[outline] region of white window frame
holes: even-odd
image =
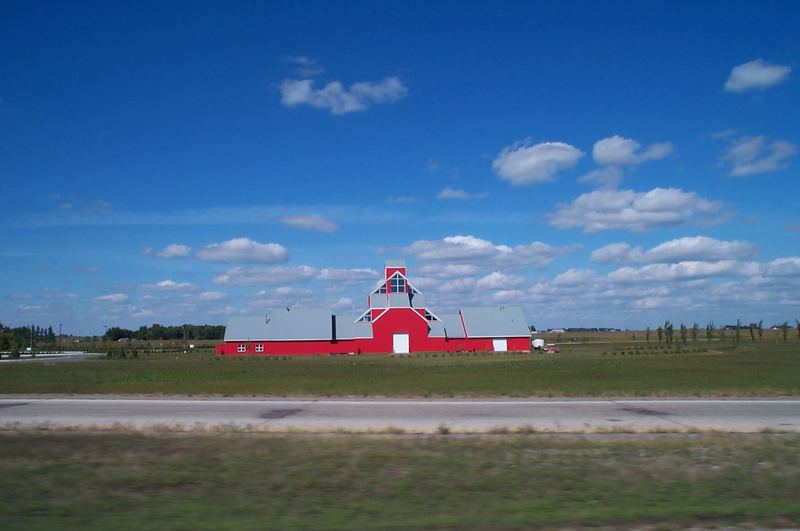
[[[255,352],[258,353],[263,353],[264,351],[264,345],[262,344],[256,344],[255,348]]]
[[[246,352],[246,348],[247,348],[245,343],[239,343],[237,346],[237,351],[238,353],[242,353]]]

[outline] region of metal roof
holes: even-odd
[[[389,308],[406,308],[411,307],[410,297],[408,293],[389,293],[388,296]]]
[[[267,334],[266,323],[266,315],[260,316],[241,316],[229,317],[224,336],[224,341],[239,341],[253,339],[265,339]]]
[[[450,339],[459,338],[466,338],[459,314],[457,314],[443,314],[439,316],[445,330],[446,337]]]
[[[278,340],[332,340],[332,315],[329,309],[292,309],[273,311],[269,316],[270,320],[267,325],[268,335],[265,339]]]
[[[385,261],[385,268],[404,268],[406,267],[405,262],[404,260],[400,259],[389,259]]]
[[[337,314],[336,316],[336,336],[337,340],[360,338],[372,338],[372,326],[370,322],[353,322],[353,315]]]
[[[446,337],[445,328],[443,322],[438,322],[432,321],[428,323],[429,329],[428,337],[442,338]]]
[[[409,298],[412,306],[416,308],[425,308],[425,299],[423,294],[419,292],[415,293],[411,293]]]
[[[238,316],[229,318],[225,334],[225,341],[260,340],[332,340],[332,323],[331,312],[326,309],[283,309],[273,311],[265,316]]]
[[[467,335],[471,338],[478,337],[528,337],[530,333],[527,321],[521,307],[513,306],[503,307],[468,307],[460,309]]]

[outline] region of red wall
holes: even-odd
[[[428,323],[412,308],[396,308],[387,312],[372,324],[373,330],[373,339],[350,339],[333,341],[275,341],[227,342],[216,349],[217,355],[297,355],[351,353],[391,353],[393,349],[393,333],[409,333],[409,352],[442,351],[493,351],[492,338],[447,339],[443,338],[428,338]],[[530,351],[530,340],[527,336],[519,338],[508,338],[507,346],[510,351]],[[238,353],[237,348],[240,343],[245,343],[247,347],[246,353]],[[264,353],[255,353],[255,344],[264,344]]]

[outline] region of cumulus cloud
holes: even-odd
[[[789,165],[788,160],[797,154],[797,147],[786,141],[767,142],[767,137],[763,136],[744,136],[732,142],[720,159],[721,163],[730,165],[730,176],[739,177],[788,169]]]
[[[157,251],[150,247],[144,248],[143,254],[149,256],[155,256],[168,259],[177,258],[183,258],[188,256],[191,251],[191,247],[181,244],[170,244],[160,251]]]
[[[217,291],[205,291],[196,295],[196,298],[201,301],[214,302],[223,300],[227,299],[227,295],[225,293]]]
[[[318,272],[315,268],[304,265],[290,267],[259,267],[247,268],[239,266],[228,269],[225,273],[217,276],[213,280],[214,283],[220,285],[240,286],[247,285],[269,285],[290,284],[310,281],[316,276]]]
[[[636,165],[649,160],[657,160],[668,156],[672,151],[672,146],[669,142],[652,144],[646,150],[641,150],[641,146],[636,140],[615,135],[600,140],[595,143],[593,149],[593,159],[597,164],[611,166],[629,166]]]
[[[660,244],[647,251],[643,251],[641,247],[632,247],[626,243],[613,243],[600,248],[592,252],[590,260],[597,263],[610,263],[619,264],[640,262],[655,263],[663,263],[687,261],[703,261],[736,260],[753,258],[758,250],[758,245],[753,243],[735,240],[729,241],[723,241],[708,237],[700,236],[684,237],[668,241]]]
[[[360,82],[352,84],[349,88],[345,88],[341,82],[333,81],[319,89],[314,89],[314,81],[310,79],[286,79],[280,84],[281,102],[284,106],[291,107],[302,105],[308,105],[316,108],[327,109],[333,114],[337,115],[366,110],[370,105],[396,101],[408,95],[408,88],[398,77],[387,77],[379,82]]]
[[[600,168],[582,176],[579,181],[593,183],[608,187],[616,187],[624,178],[625,170],[645,162],[664,158],[671,154],[673,150],[672,144],[668,142],[655,143],[644,149],[636,140],[615,135],[600,140],[595,143],[593,149],[593,158]]]
[[[631,190],[599,190],[583,194],[570,203],[557,205],[555,211],[548,215],[551,225],[563,229],[578,228],[588,233],[617,229],[636,231],[645,231],[656,227],[674,225],[705,218],[720,211],[722,207],[721,203],[700,198],[696,193],[673,188],[656,188],[647,192],[638,192]]]
[[[294,66],[294,74],[300,77],[305,78],[315,77],[324,73],[324,69],[316,58],[302,55],[293,55],[284,57],[283,61]]]
[[[478,273],[482,269],[478,266],[473,264],[432,263],[424,263],[415,268],[415,272],[423,276],[435,278],[448,278],[472,276]]]
[[[219,243],[211,244],[203,247],[196,252],[197,257],[204,261],[227,262],[251,262],[272,263],[285,262],[288,258],[288,250],[278,243],[260,243],[244,237],[240,237]]]
[[[557,247],[540,242],[533,242],[529,244],[510,246],[501,244],[497,245],[490,241],[481,239],[470,235],[447,236],[440,240],[418,240],[403,249],[404,254],[428,261],[442,261],[523,267],[528,266],[545,267],[560,257],[575,251],[575,246]]]
[[[338,230],[339,226],[335,223],[318,214],[311,214],[309,215],[289,215],[279,218],[280,222],[289,227],[301,230],[315,231],[328,233],[332,233]]]
[[[573,146],[562,142],[545,142],[533,145],[531,139],[525,139],[503,149],[492,163],[492,169],[500,178],[509,182],[514,185],[523,185],[550,181],[554,179],[557,173],[562,170],[573,168],[584,153]]]
[[[520,276],[507,274],[499,271],[495,271],[477,280],[476,287],[480,289],[507,289],[521,286],[526,283],[526,279]]]
[[[557,286],[574,286],[594,280],[597,276],[595,272],[590,270],[578,268],[572,268],[560,274],[553,279],[552,283]]]
[[[169,279],[151,284],[144,284],[140,287],[145,290],[162,291],[181,291],[194,289],[194,285],[187,282],[178,282]]]
[[[791,72],[791,67],[782,65],[775,65],[767,63],[760,58],[737,66],[735,66],[732,70],[725,84],[725,90],[731,92],[743,92],[757,90],[762,90],[778,84],[788,79]]]
[[[376,270],[368,268],[336,269],[337,268],[325,268],[319,271],[318,278],[321,280],[333,282],[357,282],[373,280],[381,276]]]
[[[610,281],[631,283],[640,282],[662,282],[678,280],[685,280],[724,276],[745,276],[757,273],[757,268],[750,264],[743,268],[743,264],[735,260],[722,260],[717,262],[686,261],[669,264],[660,263],[647,265],[640,268],[624,267],[610,273],[607,277]]]
[[[450,187],[445,187],[437,196],[438,199],[452,199],[459,200],[480,199],[484,198],[488,195],[486,192],[478,193],[469,193],[464,190],[460,189],[454,189]]]
[[[414,196],[407,196],[401,195],[399,196],[393,196],[386,199],[386,204],[407,204],[419,202],[421,198]]]
[[[127,302],[129,299],[128,295],[121,293],[112,293],[114,294],[109,294],[97,297],[93,300],[100,302],[119,303]]]

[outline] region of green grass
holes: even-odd
[[[472,438],[434,437],[345,436],[312,437],[247,434],[91,434],[45,433],[0,434],[0,529],[116,529],[343,529],[440,528],[513,529],[537,526],[597,526],[620,527],[739,523],[793,527],[800,523],[800,436],[767,434],[745,436],[721,435],[620,438],[616,437],[572,438],[519,435]]]
[[[0,390],[4,393],[76,393],[260,395],[286,395],[487,396],[763,396],[800,395],[800,341],[786,343],[744,343],[734,348],[732,344],[702,343],[673,346],[669,349],[652,343],[585,344],[565,345],[560,354],[429,353],[412,357],[367,356],[274,358],[266,357],[232,357],[221,359],[197,353],[142,356],[138,359],[89,361],[81,363],[39,364],[4,364],[0,366]]]

